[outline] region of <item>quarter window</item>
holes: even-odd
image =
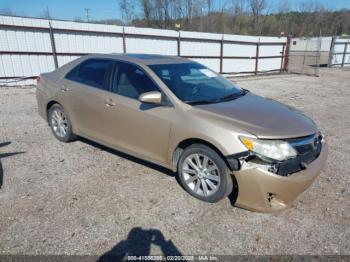
[[[76,79],[78,73],[79,67],[79,65],[77,66],[67,74],[65,78],[73,81],[76,81],[77,77]]]

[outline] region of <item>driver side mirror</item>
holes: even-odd
[[[162,103],[162,94],[158,91],[152,91],[144,93],[139,96],[139,101],[144,102],[142,103],[147,103],[159,105]]]

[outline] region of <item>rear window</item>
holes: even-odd
[[[104,59],[90,59],[85,61],[72,70],[66,75],[66,79],[99,88],[107,90],[109,87],[109,79],[111,71],[113,65],[113,61]]]

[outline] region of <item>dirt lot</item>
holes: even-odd
[[[239,85],[259,94],[276,99],[301,109],[315,120],[326,135],[330,145],[330,153],[327,168],[293,208],[278,214],[260,214],[233,207],[227,198],[216,204],[203,203],[189,196],[178,184],[172,173],[162,169],[85,141],[79,141],[67,144],[61,143],[54,138],[45,122],[38,116],[34,88],[0,88],[0,153],[3,169],[3,186],[0,192],[0,254],[85,254],[102,255],[109,251],[120,253],[150,252],[156,254],[258,254],[350,254],[350,71],[338,69],[322,70],[319,78],[306,76],[286,75],[235,79]]]

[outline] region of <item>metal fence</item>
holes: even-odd
[[[288,73],[295,73],[309,75],[319,76],[319,70],[321,65],[327,65],[328,61],[329,51],[331,43],[331,37],[305,37],[301,38],[294,38],[290,39],[290,45],[288,59]]]
[[[344,37],[334,36],[332,39],[331,47],[330,49],[328,66],[331,67],[349,67],[350,65],[350,37]]]
[[[39,19],[22,17],[0,16],[0,81],[12,84],[32,84],[34,78],[41,73],[50,71],[82,55],[93,53],[147,53],[186,57],[197,61],[222,74],[256,74],[268,72],[280,72],[286,70],[287,37],[265,37],[219,34],[166,30],[146,28],[125,27],[112,25],[73,22],[69,21]]]

